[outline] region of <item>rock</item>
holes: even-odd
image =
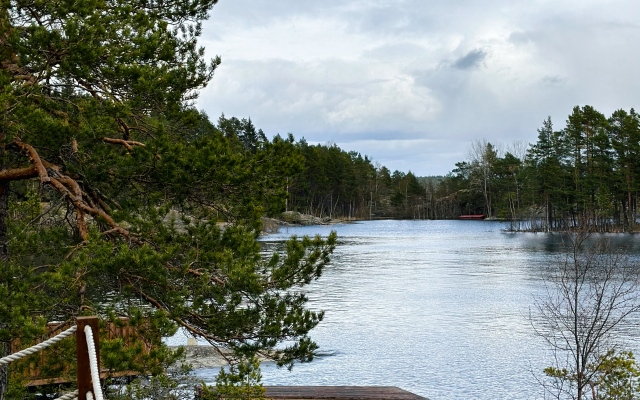
[[[305,225],[315,225],[327,223],[320,218],[310,215],[306,214],[302,214],[298,212],[294,211],[286,211],[281,214],[281,220],[285,222],[290,224]]]
[[[222,354],[213,346],[204,345],[198,346],[189,345],[187,346],[183,346],[185,350],[185,361],[195,369],[210,368],[218,367],[227,365],[228,363]]]

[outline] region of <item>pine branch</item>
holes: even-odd
[[[132,146],[136,146],[145,147],[145,144],[144,144],[140,142],[130,140],[118,139],[103,137],[102,140],[107,143],[124,145],[123,146],[129,151],[133,150]]]
[[[19,148],[27,153],[37,172],[37,176],[43,184],[49,184],[61,194],[67,197],[75,208],[77,223],[80,235],[83,241],[88,240],[88,232],[85,219],[85,214],[88,214],[95,218],[100,218],[106,222],[111,228],[108,232],[114,232],[137,244],[141,244],[140,240],[132,236],[130,232],[122,227],[105,211],[86,201],[89,197],[80,187],[76,180],[60,173],[60,168],[41,159],[37,151],[29,144],[22,142],[18,139],[14,139],[13,143]],[[48,169],[46,165],[50,166]]]

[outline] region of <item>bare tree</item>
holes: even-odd
[[[500,151],[496,146],[483,139],[482,141],[478,140],[472,142],[471,146],[468,150],[468,157],[474,173],[471,175],[477,177],[477,180],[472,181],[476,187],[479,187],[484,197],[487,216],[493,216],[492,205],[492,184],[494,173],[494,165]]]
[[[511,143],[507,146],[507,151],[513,155],[518,159],[523,162],[525,161],[526,155],[529,145],[526,141],[518,140]]]
[[[547,281],[546,297],[539,299],[534,306],[537,313],[532,313],[531,320],[534,329],[549,345],[554,357],[554,365],[545,369],[545,378],[541,380],[545,386],[545,395],[560,399],[598,399],[598,386],[605,382],[602,378],[604,368],[612,349],[619,350],[624,344],[620,334],[622,328],[640,312],[638,265],[629,262],[629,258],[613,250],[608,241],[591,240],[586,233],[568,234],[567,252],[564,259],[558,263],[558,268],[552,271]]]

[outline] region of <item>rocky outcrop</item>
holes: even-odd
[[[224,357],[232,355],[230,351],[220,350],[212,346],[205,345],[199,346],[187,345],[189,346],[184,346],[185,352],[185,361],[195,369],[210,368],[228,365],[227,359]]]
[[[315,225],[328,224],[332,222],[332,219],[328,217],[322,218],[316,217],[312,215],[304,214],[294,211],[287,211],[282,213],[280,217],[281,221],[287,224],[296,225]]]

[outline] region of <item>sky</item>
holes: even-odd
[[[550,116],[556,130],[562,129],[574,106],[591,105],[608,117],[614,110],[640,106],[640,0],[342,0],[333,2],[300,0],[220,0],[204,24],[200,42],[208,59],[220,55],[222,62],[208,86],[201,91],[196,106],[215,120],[223,113],[228,117],[248,118],[269,137],[291,134],[297,139],[304,138],[309,144],[334,144],[347,151],[356,151],[393,171],[412,172],[417,176],[444,175],[455,168],[455,163],[469,159],[469,150],[474,142],[488,141],[504,151],[522,148],[535,141],[543,120]]]

